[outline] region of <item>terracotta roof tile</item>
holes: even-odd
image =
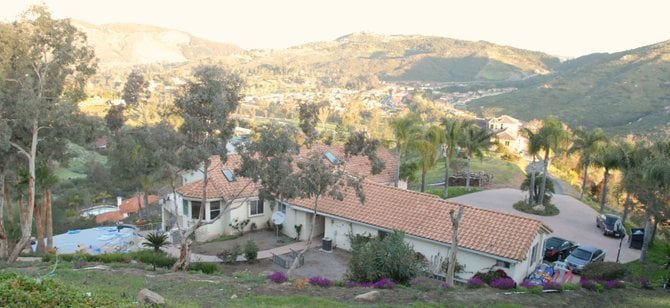
[[[95,220],[98,224],[109,221],[112,222],[117,222],[122,220],[126,217],[125,216],[122,212],[118,211],[112,211],[114,212],[109,212],[97,215],[96,214]]]
[[[143,193],[140,197],[140,203],[138,203],[138,197],[136,196],[123,200],[120,206],[120,213],[134,213],[138,212],[140,207],[137,205],[141,203],[144,208],[144,200]],[[153,204],[158,201],[161,197],[154,195],[149,195],[148,198],[149,205]]]
[[[448,244],[451,243],[451,226],[449,210],[456,210],[461,205],[446,201],[435,196],[401,189],[365,181],[363,185],[367,201],[362,205],[356,197],[353,189],[346,190],[344,201],[339,201],[329,198],[322,198],[319,204],[318,212],[388,229],[404,230],[407,234]],[[462,205],[464,209],[463,217],[459,229],[459,246],[488,254],[516,260],[524,260],[535,237],[540,232],[550,232],[549,228],[540,221],[499,212]],[[313,209],[313,202],[304,198],[291,201],[292,204],[309,209]]]

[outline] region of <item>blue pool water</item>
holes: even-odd
[[[106,252],[115,252],[113,251],[127,252],[127,247],[135,237],[135,231],[131,228],[123,228],[118,230],[116,226],[110,227],[97,227],[95,228],[71,230],[66,233],[53,236],[54,246],[59,254],[73,253],[78,250],[82,249],[91,254],[98,254]],[[35,249],[36,244],[32,246]]]

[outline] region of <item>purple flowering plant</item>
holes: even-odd
[[[273,272],[267,275],[266,278],[276,283],[282,283],[288,281],[288,277],[285,273],[277,271],[278,272]]]

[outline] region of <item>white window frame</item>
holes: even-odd
[[[209,204],[209,212],[208,210],[209,216],[209,220],[213,220],[215,218],[219,215],[221,215],[222,210],[221,205],[221,201],[217,200],[218,201],[210,201]],[[213,216],[212,215],[212,205],[214,204],[218,204],[218,214]]]
[[[261,199],[251,199],[253,200],[249,200],[248,213],[248,217],[254,217],[263,216],[265,213],[265,209],[264,211],[265,206],[265,202],[261,202]],[[255,203],[256,210],[256,214],[252,214],[252,208],[254,207],[253,203]],[[259,205],[260,203],[260,207],[259,209]],[[259,211],[260,208],[260,213]]]
[[[286,214],[288,206],[289,205],[283,202],[279,201],[277,202],[278,206],[278,211],[283,213]]]
[[[198,220],[199,218],[200,207],[204,206],[203,205],[201,201],[196,201],[190,200],[189,203],[190,203],[189,210],[190,213],[189,218],[193,220]],[[198,211],[194,211],[194,206],[197,206],[194,203],[200,204],[198,206]],[[196,215],[195,218],[193,217],[194,213]],[[206,218],[205,216],[203,219]]]

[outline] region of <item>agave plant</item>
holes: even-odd
[[[143,246],[153,248],[156,253],[160,252],[161,247],[165,246],[169,243],[167,234],[163,233],[153,232],[155,233],[149,233],[145,238],[146,241],[142,243]]]

